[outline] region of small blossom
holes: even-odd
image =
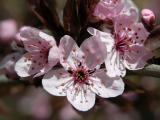
[[[27,52],[27,53],[22,56],[20,60],[18,60],[15,66],[15,69],[18,75],[22,77],[27,77],[33,75],[36,77],[44,74],[50,70],[52,69],[52,67],[56,65],[59,59],[58,54],[58,48],[56,44],[55,39],[51,36],[48,35],[43,32],[42,32],[37,29],[29,27],[24,27],[20,30],[19,37],[21,39]]]
[[[155,23],[156,18],[154,13],[152,13],[154,12],[148,9],[143,9],[141,12],[142,20],[145,24],[149,26],[153,26]]]
[[[16,79],[17,77],[17,75],[14,69],[15,65],[15,64],[22,55],[20,52],[16,52],[12,53],[4,57],[5,58],[1,61],[0,65],[0,69],[4,69],[5,70],[5,74],[10,78],[12,79]]]
[[[86,40],[82,43],[81,47],[79,48],[71,37],[66,35],[61,39],[60,44],[61,57],[60,61],[64,69],[60,68],[60,69],[50,71],[50,72],[45,75],[42,81],[43,88],[51,94],[55,95],[56,96],[66,96],[69,101],[77,110],[82,111],[86,111],[90,109],[94,106],[96,97],[95,94],[104,98],[115,97],[123,93],[124,88],[124,84],[121,78],[117,77],[111,78],[107,76],[105,70],[103,69],[98,69],[100,64],[102,64],[105,58],[106,58],[105,45],[95,39],[95,37],[91,37]]]
[[[114,34],[109,33],[105,32],[102,32],[93,28],[88,28],[89,33],[93,35],[98,37],[102,42],[106,44],[108,55],[106,60],[105,63],[108,75],[112,77],[119,76],[125,76],[126,72],[126,68],[130,70],[136,70],[141,69],[146,65],[146,61],[152,57],[152,53],[143,46],[143,45],[149,34],[145,28],[144,27],[142,23],[135,23],[131,16],[124,15],[120,15],[115,19],[115,23],[114,27],[115,29]]]
[[[0,63],[0,69],[3,69],[5,72],[6,76],[12,79],[17,79],[17,77],[18,77],[14,68],[16,63],[20,58],[22,55],[24,51],[24,49],[18,46],[14,40],[11,44],[11,47],[13,51],[16,51],[12,53],[5,56]]]
[[[15,36],[18,30],[18,26],[15,20],[9,19],[7,20],[1,21],[0,24],[0,42],[6,43],[10,43],[14,40],[14,36]]]
[[[98,17],[99,19],[107,21],[109,20],[113,20],[117,15],[124,14],[129,14],[134,10],[136,13],[137,14],[138,12],[138,10],[134,3],[133,4],[132,0],[100,0],[100,1],[95,8],[95,10],[93,14],[93,15]],[[138,19],[138,14],[137,16],[136,14],[137,17]]]

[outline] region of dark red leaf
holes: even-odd
[[[76,0],[67,0],[67,1],[64,8],[63,14],[63,18],[64,28],[68,33],[70,35],[76,39],[76,37],[78,34],[80,29],[79,20],[77,13],[77,7]]]
[[[38,17],[41,22],[45,25],[54,33],[54,37],[58,38],[58,39],[62,37],[65,33],[64,34],[64,30],[60,22],[57,11],[56,10],[56,4],[54,0],[53,1],[49,0],[27,0],[27,1],[31,7],[31,9],[36,16]]]
[[[85,26],[89,24],[89,23],[94,21],[94,19],[95,19],[93,15],[94,9],[96,5],[99,1],[100,0],[77,0],[78,6],[78,15],[80,19],[81,26]]]

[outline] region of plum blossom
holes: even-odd
[[[5,73],[7,76],[8,77],[12,79],[16,79],[17,77],[16,70],[15,72],[14,66],[15,68],[15,63],[19,60],[22,55],[24,51],[24,49],[18,46],[16,42],[14,40],[11,44],[11,47],[13,51],[16,51],[7,55],[1,60],[0,65],[0,69],[2,69],[6,72]]]
[[[27,52],[27,53],[22,56],[17,62],[15,66],[15,69],[17,73],[20,77],[27,77],[33,75],[35,76],[33,77],[37,77],[44,74],[50,70],[52,69],[52,67],[56,65],[59,60],[58,51],[58,47],[57,47],[55,39],[51,36],[35,28],[29,27],[23,27],[18,34],[19,37],[22,41],[24,45],[24,47]]]
[[[18,26],[16,21],[12,19],[6,19],[8,20],[4,20],[0,22],[0,42],[3,43],[11,43],[13,41],[16,34],[18,30]]]
[[[106,70],[107,68],[107,73],[110,77],[121,76],[125,76],[126,72],[126,68],[130,70],[136,70],[141,69],[146,65],[146,61],[152,57],[152,53],[143,46],[145,41],[147,38],[149,34],[145,28],[144,27],[142,23],[138,23],[134,21],[136,21],[136,18],[124,14],[117,17],[116,16],[114,27],[114,33],[112,34],[109,32],[102,32],[96,29],[92,28],[88,28],[88,32],[94,36],[98,36],[96,37],[105,44],[107,48],[108,56],[106,60],[105,59]]]
[[[19,52],[16,52],[9,54],[6,56],[4,58],[1,62],[0,65],[0,69],[4,69],[6,74],[8,77],[13,79],[17,78],[17,75],[14,69],[15,65],[15,63],[16,63],[19,58],[20,60],[20,58],[22,54]]]
[[[154,12],[149,9],[144,9],[141,11],[142,21],[149,26],[153,26],[155,24],[156,18],[154,13],[152,13]]]
[[[67,96],[68,101],[73,105],[73,107],[80,111],[87,111],[93,107],[95,103],[96,94],[99,96],[104,98],[115,97],[122,94],[124,90],[124,84],[121,78],[120,77],[116,77],[110,78],[106,73],[104,69],[99,69],[99,65],[103,63],[107,53],[105,50],[105,45],[101,42],[97,41],[95,37],[94,36],[89,38],[85,40],[79,48],[71,37],[67,35],[65,35],[65,36],[61,38],[60,45],[59,44],[60,54],[60,62],[64,68],[60,68],[55,70],[53,70],[47,73],[42,80],[42,82],[43,88],[51,94],[57,96]]]
[[[114,20],[115,17],[121,14],[131,14],[132,10],[133,11],[137,12],[135,13],[138,14],[138,10],[134,3],[133,4],[132,0],[100,0],[100,2],[96,5],[93,15],[97,17],[102,20],[108,21],[109,20]],[[138,18],[138,15],[137,16]]]

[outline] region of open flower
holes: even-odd
[[[48,35],[43,32],[42,32],[37,29],[29,27],[24,27],[20,30],[19,37],[22,41],[27,52],[27,53],[22,56],[20,60],[18,60],[15,66],[15,69],[18,75],[22,77],[27,77],[33,75],[36,77],[44,74],[50,70],[52,69],[52,67],[56,65],[59,60],[58,53],[58,47],[57,47],[55,39],[51,36]]]
[[[102,32],[93,28],[88,28],[88,32],[94,36],[98,36],[96,37],[105,44],[106,44],[108,55],[106,61],[105,59],[105,63],[108,75],[112,77],[119,76],[125,76],[126,72],[126,68],[130,70],[135,70],[142,69],[145,65],[147,60],[152,57],[152,55],[150,51],[146,49],[143,45],[149,34],[142,24],[140,23],[136,23],[135,20],[136,18],[129,16],[123,14],[117,17],[116,16],[114,28],[115,29],[113,34],[105,32]]]
[[[109,21],[107,20],[112,20],[118,15],[123,14],[121,13],[125,14],[123,13],[127,14],[131,14],[129,13],[133,10],[137,12],[135,13],[138,13],[138,9],[137,8],[132,1],[133,0],[100,0],[100,2],[96,5],[93,15],[98,17],[99,19]]]
[[[95,37],[91,37],[84,41],[81,46],[80,48],[76,45],[75,41],[69,36],[66,35],[61,39],[59,48],[60,48],[61,53],[61,57],[60,61],[64,69],[59,69],[53,70],[46,74],[43,79],[42,82],[43,88],[51,94],[52,94],[56,96],[67,96],[67,98],[72,105],[78,110],[82,111],[86,111],[90,109],[94,106],[95,102],[96,95],[95,94],[104,98],[115,97],[123,93],[124,89],[124,84],[121,78],[117,77],[111,78],[107,76],[105,70],[103,69],[98,69],[100,64],[102,64],[107,54],[105,50],[106,49],[103,43],[96,40]]]

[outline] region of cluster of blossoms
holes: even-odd
[[[74,39],[68,35],[63,36],[60,40],[59,46],[57,44],[55,38],[35,28],[29,27],[23,27],[17,35],[17,38],[23,42],[24,48],[27,52],[16,62],[15,66],[15,70],[17,74],[21,77],[38,77],[44,75],[42,82],[43,88],[51,94],[58,96],[67,96],[68,101],[73,105],[73,107],[80,111],[86,111],[90,109],[94,106],[97,95],[103,98],[115,97],[122,94],[124,91],[124,83],[122,79],[126,74],[126,69],[131,70],[135,70],[142,69],[146,65],[147,61],[153,56],[151,52],[146,48],[144,46],[145,41],[148,37],[149,33],[145,28],[142,23],[138,23],[138,10],[131,0],[101,0],[96,6],[93,15],[99,19],[107,23],[111,21],[113,24],[113,29],[109,29],[105,28],[105,31],[101,31],[91,27],[86,30],[92,35],[82,43],[79,48]],[[149,15],[145,14],[144,16],[148,22],[150,22]],[[61,67],[55,66],[60,63]]]

